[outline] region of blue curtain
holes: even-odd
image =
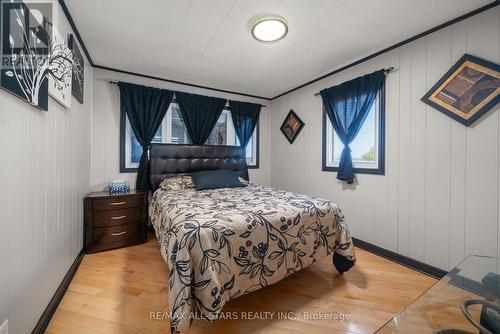
[[[201,145],[205,143],[218,120],[226,103],[225,99],[179,92],[176,92],[175,95],[187,129],[191,142],[195,145]]]
[[[384,82],[385,76],[384,69],[375,72],[329,88],[325,89],[320,92],[325,110],[331,122],[336,133],[344,146],[340,158],[337,179],[352,183],[354,178],[354,171],[352,161],[351,150],[349,146],[358,134],[369,112],[376,97]]]
[[[259,104],[250,103],[246,102],[230,101],[231,113],[234,127],[238,138],[240,143],[240,146],[246,148],[252,136],[260,115],[261,105]]]
[[[142,147],[142,153],[139,165],[136,184],[136,188],[140,190],[148,190],[150,185],[149,180],[149,166],[148,153],[149,147],[167,111],[173,96],[173,92],[167,90],[141,86],[119,82],[121,111],[127,114],[132,129],[138,141]]]

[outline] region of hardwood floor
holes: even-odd
[[[223,310],[237,313],[239,320],[194,321],[190,333],[261,333],[272,334],[285,333],[357,333],[373,333],[413,300],[435,283],[434,279],[357,248],[357,265],[344,275],[334,275],[330,258],[316,263],[276,284],[231,301]],[[150,312],[167,312],[167,274],[166,265],[160,253],[155,236],[150,234],[146,244],[85,256],[72,282],[45,332],[50,334],[83,333],[169,333],[168,320],[150,320]],[[320,320],[304,319],[304,312],[311,314],[349,315],[349,319],[342,320],[334,319]],[[240,319],[244,312],[277,312],[267,320]],[[278,312],[293,312],[294,320],[277,319]]]

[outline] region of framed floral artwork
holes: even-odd
[[[31,3],[27,4],[22,1],[0,1],[0,29],[1,33],[0,40],[0,52],[2,65],[0,67],[0,88],[30,103],[34,106],[44,111],[48,111],[48,78],[51,58],[50,53],[50,38],[45,26],[46,16],[50,18],[53,6],[49,3]],[[33,15],[33,9],[37,13],[42,13],[42,17]]]
[[[467,126],[470,125],[498,103],[500,98],[500,66],[491,62],[476,57],[471,55],[465,54],[421,99],[425,103],[433,107],[454,119]]]
[[[56,101],[66,108],[71,108],[71,100],[72,90],[71,86],[72,82],[73,54],[71,50],[67,47],[66,42],[62,36],[56,28],[52,26],[51,55],[51,61],[49,69],[49,95]]]
[[[79,103],[84,104],[84,67],[85,65],[84,58],[81,52],[73,35],[71,33],[68,38],[68,48],[73,52],[72,75],[72,85],[71,83],[72,94],[76,99]]]
[[[284,121],[280,128],[282,132],[289,142],[291,144],[294,142],[298,135],[305,125],[305,124],[293,110],[290,110],[290,111]]]

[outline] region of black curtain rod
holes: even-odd
[[[117,85],[119,83],[116,81],[107,81],[111,84]],[[260,103],[261,107],[265,107],[264,108],[268,106],[261,104]],[[148,87],[147,85],[146,87]],[[175,91],[174,92],[175,94]]]
[[[396,67],[390,67],[384,70],[384,71],[386,74],[394,71],[396,71],[398,70],[394,68]],[[313,95],[316,96],[320,95],[320,92],[318,92]]]

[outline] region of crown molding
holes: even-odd
[[[175,80],[138,73],[109,67],[100,65],[94,63],[65,3],[64,0],[58,0],[66,17],[70,24],[76,37],[92,67],[141,77],[193,87],[254,98],[266,100],[274,100],[297,90],[329,77],[381,55],[409,43],[454,24],[486,11],[500,5],[500,0],[496,0],[484,6],[425,31],[379,51],[362,58],[349,64],[334,70],[323,75],[298,86],[273,97],[266,97],[233,91]]]
[[[495,0],[489,4],[467,13],[423,32],[402,41],[384,49],[369,55],[356,61],[307,82],[271,98],[273,100],[283,96],[314,83],[338,73],[360,64],[404,45],[426,36],[461,21],[493,8],[500,4],[500,0]]]
[[[219,92],[232,94],[260,99],[267,100],[271,100],[271,98],[233,91],[227,90],[196,84],[159,77],[138,73],[99,65],[94,65],[94,69],[95,68],[126,74],[160,81],[178,84],[193,87],[205,89]]]

